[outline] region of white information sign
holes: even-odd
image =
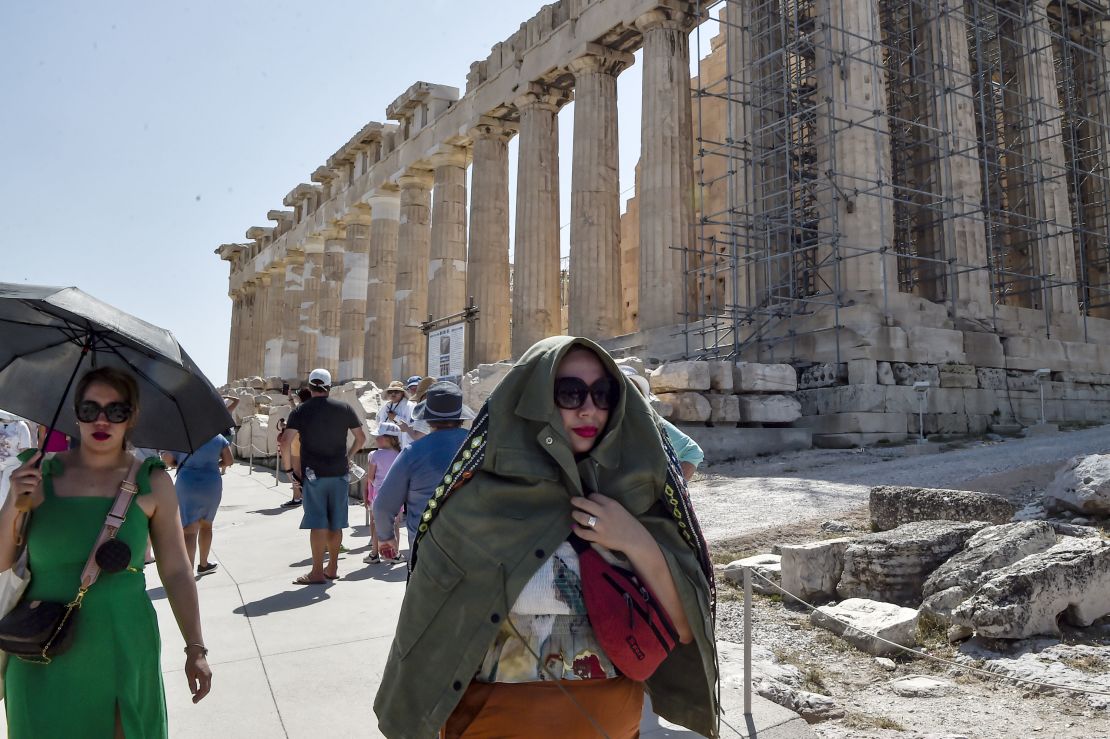
[[[428,375],[460,384],[464,373],[465,321],[432,330],[428,334]]]

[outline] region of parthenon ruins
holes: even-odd
[[[933,384],[934,431],[981,432],[1001,420],[1033,421],[1036,392],[1046,390],[1050,421],[1110,420],[1110,11],[1105,0],[560,0],[544,7],[467,72],[465,90],[417,81],[386,108],[388,123],[370,122],[283,198],[288,209],[268,212],[272,226],[247,229],[248,243],[223,244],[216,252],[231,266],[232,321],[228,380],[255,374],[301,380],[313,366],[327,367],[339,381],[364,378],[379,383],[427,371],[422,321],[460,314],[471,296],[479,312],[466,367],[514,358],[543,336],[566,332],[596,338],[613,351],[657,361],[684,357],[789,363],[799,369],[802,413],[827,434],[852,433],[858,442],[906,428],[917,401],[900,393],[919,380]],[[634,194],[623,213],[617,173],[617,76],[636,61],[642,72],[641,149]],[[574,99],[569,267],[560,264],[558,110]],[[514,259],[510,266],[509,140],[517,140]],[[709,50],[690,77],[691,53],[705,37]]]

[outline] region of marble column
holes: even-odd
[[[431,162],[434,168],[434,181],[428,278],[429,285],[428,312],[436,319],[461,312],[466,305],[467,199],[466,183],[467,149],[456,146],[447,146],[432,157]]]
[[[238,351],[240,339],[240,324],[243,313],[241,291],[234,291],[229,294],[232,299],[232,309],[231,313],[227,379],[229,383],[238,378]]]
[[[285,295],[281,313],[282,329],[281,378],[295,385],[300,378],[298,371],[298,358],[301,310],[304,297],[304,273],[305,255],[299,251],[289,251],[285,263]]]
[[[689,32],[694,24],[691,14],[668,7],[649,11],[636,19],[635,26],[643,35],[641,144],[639,204],[640,253],[639,296],[639,330],[673,325],[682,321],[686,302],[687,280],[683,272],[682,250],[694,247],[692,135],[689,60]]]
[[[307,381],[308,374],[318,366],[318,341],[320,334],[320,297],[324,263],[324,241],[322,237],[314,235],[307,238],[303,246],[305,257],[303,268],[301,309],[299,317],[298,354],[297,373],[299,382]]]
[[[473,296],[479,313],[477,322],[471,324],[474,357],[469,358],[469,367],[511,358],[510,331],[508,141],[516,133],[516,127],[496,119],[485,119],[469,133],[473,141],[472,195],[470,217],[469,249],[467,263],[467,296]]]
[[[569,67],[575,78],[574,137],[572,160],[569,284],[569,333],[599,340],[620,334],[622,314],[620,263],[620,198],[618,152],[617,74],[633,63],[633,55],[590,44],[585,55],[572,61]]]
[[[1017,81],[1021,92],[1021,124],[1023,128],[1015,145],[1023,161],[1021,185],[1028,205],[1025,214],[1036,233],[1036,243],[1031,244],[1035,294],[1031,307],[1046,308],[1051,314],[1079,312],[1072,222],[1067,189],[1067,171],[1061,125],[1063,114],[1059,105],[1047,0],[1030,0],[1025,5],[1024,17],[1016,26],[1016,44],[1023,52],[1015,55]],[[1045,276],[1045,290],[1041,290],[1040,276]]]
[[[263,375],[267,377],[281,376],[281,356],[283,339],[282,324],[282,310],[285,299],[285,270],[283,262],[271,263],[266,274],[267,284],[266,308],[263,323]]]
[[[346,247],[345,228],[342,224],[337,224],[324,238],[323,267],[319,291],[319,335],[317,339],[317,366],[328,370],[331,374],[334,382],[338,382],[339,374],[340,314],[342,289],[344,273],[343,264]]]
[[[558,108],[568,100],[565,92],[534,84],[514,101],[520,116],[517,178],[515,247],[514,251],[511,348],[513,358],[518,357],[538,340],[560,333],[559,157]]]
[[[889,142],[885,106],[887,98],[877,0],[818,0],[818,27],[815,53],[818,145],[817,150],[817,171],[829,174],[816,186],[822,243],[818,246],[821,279],[817,291],[897,291],[896,255],[891,251],[881,252],[893,239],[893,214]]]
[[[430,198],[433,179],[431,172],[426,170],[409,170],[397,180],[400,191],[400,219],[398,232],[397,271],[395,297],[395,326],[392,374],[396,377],[424,374],[426,369],[426,338],[420,330],[420,324],[428,319],[428,283],[427,278],[430,242]]]
[[[986,235],[982,215],[982,192],[973,83],[965,14],[946,7],[929,19],[935,86],[931,115],[941,140],[940,182],[945,206],[944,257],[955,262],[947,268],[956,272],[945,287],[954,291],[956,304],[974,316],[982,316],[990,309],[991,301],[989,273],[987,269]]]
[[[364,376],[383,388],[393,379],[392,364],[395,315],[395,299],[397,272],[397,255],[400,209],[398,191],[384,188],[376,191],[366,201],[371,210],[370,247],[368,265],[364,357]]]
[[[366,206],[355,206],[346,214],[346,246],[343,258],[340,318],[338,383],[365,378],[364,361],[367,285],[369,262],[371,215]]]

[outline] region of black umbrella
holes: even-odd
[[[0,283],[0,407],[73,436],[78,433],[72,398],[76,377],[91,368],[110,366],[132,373],[140,388],[140,414],[130,439],[136,446],[189,453],[234,424],[221,397],[169,331],[150,324],[117,309],[73,287],[53,287]]]

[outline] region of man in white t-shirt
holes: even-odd
[[[412,423],[412,405],[407,397],[404,385],[399,381],[395,380],[388,385],[384,393],[386,401],[379,410],[377,418],[378,423],[389,422],[398,424],[402,429]],[[400,438],[402,449],[407,448],[414,440],[406,433],[402,433]]]

